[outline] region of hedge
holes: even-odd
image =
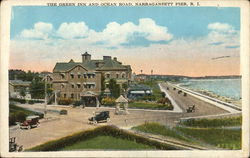
[[[164,143],[161,143],[157,141],[151,140],[142,136],[137,135],[130,132],[125,131],[114,126],[102,126],[94,129],[76,133],[69,136],[64,137],[57,140],[50,141],[46,143],[32,148],[27,150],[28,151],[57,151],[67,146],[72,145],[77,142],[82,141],[93,138],[99,135],[103,135],[112,136],[118,138],[126,139],[151,146],[155,146],[157,149],[162,150],[180,150],[181,148],[176,147],[168,145]]]

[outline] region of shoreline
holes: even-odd
[[[214,98],[227,103],[233,104],[237,106],[242,107],[241,100],[240,98],[239,100],[228,97],[222,96],[213,92],[206,90],[200,90],[188,87],[177,85],[180,87],[188,89],[192,91],[194,91],[201,94],[206,95],[206,96]]]
[[[223,96],[211,91],[203,89],[196,89],[189,86],[185,86],[185,83],[183,87],[183,83],[171,83],[179,87],[186,89],[188,89],[195,92],[199,93],[203,95],[207,95],[206,96],[214,98],[227,103],[236,105],[237,106],[241,108],[242,106],[241,99],[237,99],[225,96]]]

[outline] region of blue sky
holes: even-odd
[[[231,24],[235,29],[239,30],[240,26],[240,8],[228,8],[206,7],[199,7],[195,8],[185,7],[49,7],[45,6],[41,7],[31,7],[13,7],[13,11],[14,15],[11,24],[11,38],[15,37],[18,34],[24,29],[31,29],[35,23],[40,21],[53,24],[55,28],[59,27],[61,23],[66,22],[77,22],[84,21],[88,26],[96,31],[100,31],[105,28],[108,23],[114,21],[121,24],[130,21],[138,25],[138,19],[143,18],[152,18],[159,25],[168,27],[169,32],[173,33],[176,38],[187,37],[197,37],[206,35],[209,31],[206,27],[209,23],[218,22]]]
[[[11,29],[10,68],[39,71],[45,70],[52,71],[55,63],[61,61],[65,62],[72,58],[75,61],[79,61],[81,53],[87,51],[91,53],[94,58],[102,58],[103,55],[109,55],[118,57],[123,63],[131,65],[134,72],[139,73],[143,68],[145,73],[150,73],[153,67],[155,73],[162,74],[170,74],[196,76],[209,75],[236,75],[240,73],[239,65],[240,61],[240,9],[229,7],[224,8],[212,7],[89,7],[59,7],[37,6],[16,6],[12,8]],[[221,56],[231,56],[228,58],[217,58],[221,60],[210,60]]]

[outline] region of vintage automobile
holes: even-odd
[[[39,116],[35,115],[33,116],[28,116],[24,122],[20,124],[20,128],[23,129],[30,129],[38,126],[39,124]]]
[[[89,124],[97,124],[99,122],[109,122],[110,120],[110,118],[109,111],[101,111],[103,112],[95,113],[95,116],[92,117],[87,120],[89,120]]]
[[[194,104],[190,106],[187,107],[189,108],[186,109],[187,113],[195,112],[195,105]]]

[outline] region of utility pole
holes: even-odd
[[[45,118],[47,111],[47,77],[49,76],[46,76],[44,81],[45,83],[45,97],[44,104],[45,102],[44,109],[44,118]]]

